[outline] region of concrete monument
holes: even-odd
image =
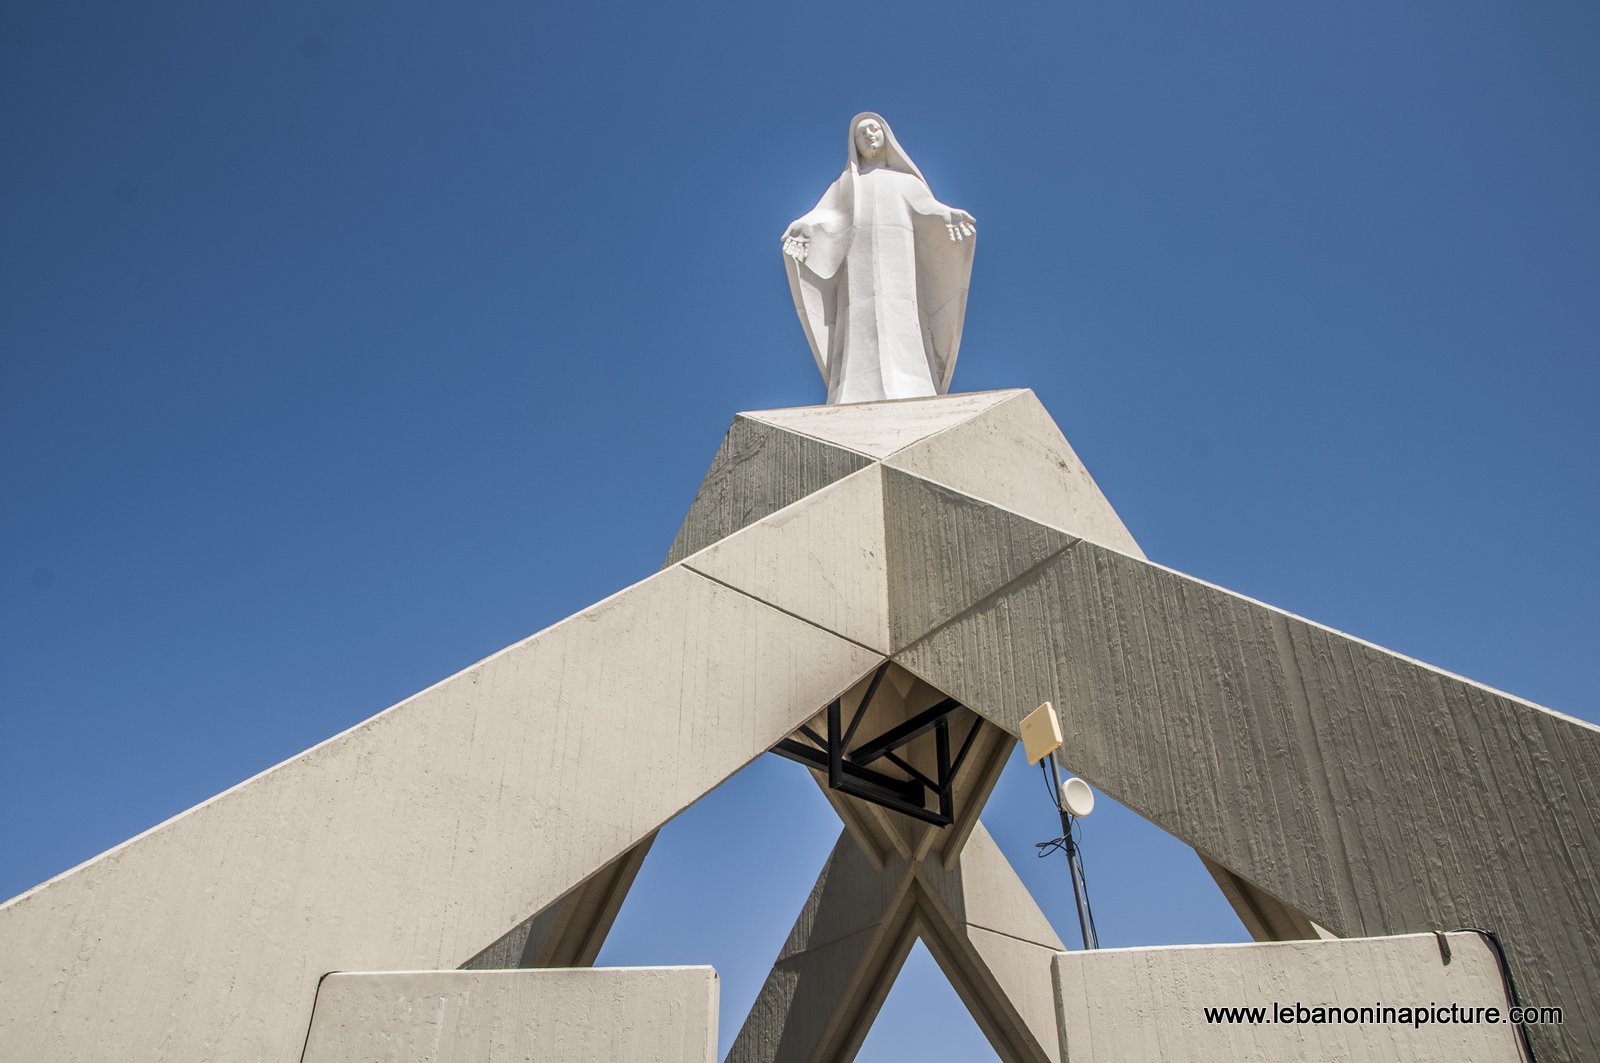
[[[786,268],[797,311],[833,404],[931,396],[947,393],[960,342],[975,240],[975,221],[969,213],[940,203],[881,115],[865,111],[850,122],[846,168],[813,210],[791,224],[782,236]]]

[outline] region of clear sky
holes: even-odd
[[[843,168],[848,117],[880,110],[943,201],[973,212],[981,233],[955,390],[1034,388],[1152,559],[1554,708],[1595,721],[1600,337],[1600,7],[1584,3],[754,4],[3,3],[0,25],[0,898],[23,890],[656,569],[734,411],[822,402],[823,390],[787,296],[777,238]],[[714,963],[722,973],[723,1044],[737,1028],[838,827],[801,768],[766,757],[665,831],[601,958],[604,963]],[[1189,850],[1108,803],[1086,825],[1086,857],[1104,944],[1241,940],[1245,934]],[[861,1058],[965,1060],[988,1051],[936,967],[915,953]],[[1054,825],[1036,778],[1014,764],[984,819],[1067,940],[1076,934],[1063,867],[1032,856]]]

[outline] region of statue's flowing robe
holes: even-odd
[[[919,174],[888,166],[860,171],[852,164],[830,188],[815,208],[800,220],[812,228],[808,254],[803,264],[786,255],[785,261],[796,308],[827,387],[829,404],[944,394],[948,389],[961,337],[975,238],[952,240],[944,222],[949,209],[937,201]]]

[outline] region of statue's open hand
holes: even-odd
[[[949,237],[952,241],[963,241],[967,238],[975,235],[975,219],[967,212],[957,209],[951,209],[946,218],[946,226]]]
[[[801,262],[805,261],[808,254],[811,231],[810,226],[797,222],[790,226],[782,238],[783,253]]]

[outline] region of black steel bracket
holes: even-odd
[[[972,746],[983,721],[975,719],[953,758],[951,754],[950,718],[964,707],[949,697],[878,736],[850,748],[850,744],[889,666],[886,661],[874,674],[848,726],[843,728],[841,699],[830,701],[826,711],[826,737],[805,725],[799,731],[812,744],[786,737],[771,752],[826,774],[829,788],[940,827],[954,822],[953,782]],[[935,776],[930,778],[895,752],[931,729],[935,731]],[[868,766],[878,760],[884,760],[907,775],[903,779]],[[930,809],[926,802],[930,791],[937,799],[937,809]]]

